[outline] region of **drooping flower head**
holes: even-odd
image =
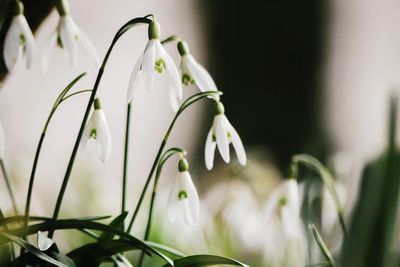
[[[232,144],[237,154],[238,160],[241,165],[245,165],[247,161],[247,157],[240,137],[225,115],[225,110],[223,105],[220,101],[216,101],[215,108],[215,115],[212,126],[208,134],[205,146],[205,163],[208,170],[210,170],[213,168],[214,156],[216,147],[217,147],[223,159],[227,163],[229,163],[230,157],[229,144]]]
[[[179,217],[188,225],[192,224],[198,219],[199,213],[199,199],[197,191],[193,183],[190,173],[188,172],[189,168],[189,164],[185,158],[181,158],[178,165],[179,172],[173,185],[169,195],[168,204],[168,216],[171,222],[173,222]]]
[[[154,78],[156,73],[160,74],[167,73],[169,84],[169,95],[172,108],[176,111],[179,107],[179,103],[182,99],[182,85],[180,81],[179,74],[174,62],[162,45],[159,38],[160,36],[160,26],[157,21],[154,20],[149,23],[148,32],[149,40],[142,55],[140,56],[135,65],[130,78],[127,97],[129,103],[131,101],[135,94],[140,78],[143,77],[144,84],[148,91],[152,90],[154,83]]]
[[[37,237],[37,243],[38,247],[41,251],[45,251],[49,249],[54,243],[54,241],[46,236],[43,232],[39,231],[38,230]]]
[[[190,53],[189,48],[186,42],[180,41],[177,45],[178,51],[181,56],[180,69],[181,76],[181,80],[184,85],[196,84],[202,92],[207,91],[217,91],[217,87],[214,81],[211,76],[205,68],[198,63],[195,59]]]
[[[24,10],[23,4],[19,1],[16,1],[16,10],[14,17],[12,18],[10,26],[6,34],[4,42],[4,46],[3,55],[6,67],[9,72],[12,71],[20,55],[22,50],[24,51],[27,59],[27,68],[31,67],[34,58],[35,50],[35,43],[34,38],[27,21],[23,14]]]
[[[99,157],[103,162],[107,161],[110,155],[111,151],[112,143],[110,131],[105,117],[104,112],[101,108],[101,102],[99,98],[96,98],[94,102],[94,110],[86,126],[84,131],[84,135],[81,140],[81,146],[82,150],[86,151],[87,144],[89,139],[95,139],[96,141],[97,152]]]
[[[43,57],[42,61],[42,65],[43,71],[47,71],[49,64],[51,54],[56,46],[57,45],[61,48],[67,50],[70,60],[71,65],[74,66],[77,64],[78,60],[79,50],[82,50],[90,60],[97,69],[100,63],[98,55],[96,50],[93,44],[88,37],[76,24],[72,18],[69,14],[69,8],[68,3],[64,0],[57,0],[57,9],[60,15],[60,18],[56,29],[51,36],[45,48]]]

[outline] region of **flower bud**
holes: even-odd
[[[161,29],[159,23],[156,21],[154,20],[149,23],[148,31],[148,35],[149,39],[159,39]]]
[[[224,114],[225,110],[224,105],[219,101],[218,100],[215,104],[215,115]]]
[[[180,172],[184,172],[189,170],[189,166],[188,162],[185,158],[181,158],[178,164],[179,173]]]
[[[184,41],[179,41],[177,45],[178,53],[179,51],[180,56],[185,56],[183,55],[189,54],[189,48],[186,42]]]
[[[96,98],[94,101],[94,109],[97,110],[101,109],[101,102],[99,98]]]

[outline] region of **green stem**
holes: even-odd
[[[124,154],[123,170],[122,185],[122,194],[121,213],[123,213],[126,209],[126,186],[127,182],[128,162],[129,147],[130,123],[131,107],[132,105],[130,101],[127,106],[126,117],[125,135]]]
[[[145,194],[147,191],[148,187],[157,165],[159,161],[165,146],[169,138],[171,132],[176,121],[182,112],[191,105],[199,100],[209,96],[219,97],[222,93],[218,91],[208,91],[204,92],[198,93],[190,97],[184,102],[182,104],[178,111],[174,117],[162,141],[152,166],[137,204],[127,230],[128,234],[131,230],[137,216],[141,206],[144,199]]]
[[[31,172],[28,188],[26,203],[25,207],[24,224],[25,234],[24,232],[23,238],[26,238],[27,232],[28,220],[30,212],[31,201],[33,190],[34,181],[38,162],[42,147],[43,142],[46,135],[47,129],[52,118],[55,112],[61,103],[67,99],[72,96],[86,91],[87,90],[80,91],[72,94],[66,97],[65,96],[68,92],[86,73],[82,73],[69,84],[67,86],[60,94],[56,100],[54,105],[47,119],[41,134],[37,148],[35,154],[33,165]]]
[[[7,171],[5,165],[4,160],[2,159],[0,159],[0,165],[2,173],[6,183],[7,189],[8,189],[12,204],[15,215],[18,215],[19,213],[17,204],[13,187]]]
[[[115,36],[105,56],[102,64],[100,68],[90,97],[88,102],[84,116],[81,123],[80,129],[78,133],[68,165],[66,171],[58,196],[52,218],[52,224],[47,237],[52,238],[54,234],[55,228],[54,226],[59,214],[62,202],[67,186],[71,173],[79,146],[91,108],[93,104],[96,94],[108,60],[113,49],[115,45],[121,36],[136,24],[143,23],[147,24],[151,22],[151,20],[144,18],[136,18],[131,20],[121,27]]]
[[[187,153],[183,150],[184,149],[174,147],[166,151],[161,157],[157,167],[153,188],[148,219],[146,227],[144,241],[148,241],[150,236],[153,214],[158,187],[158,184],[162,169],[165,163],[169,158],[178,153],[185,154]],[[138,266],[141,267],[143,262],[144,257],[144,253],[141,253],[141,254]]]

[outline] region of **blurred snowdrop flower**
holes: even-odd
[[[39,231],[38,230],[37,237],[37,243],[38,247],[41,251],[45,251],[51,247],[54,243],[54,241],[46,236],[43,232]]]
[[[143,75],[144,84],[148,91],[152,90],[154,83],[155,72],[161,74],[166,70],[169,81],[169,93],[171,105],[174,111],[177,111],[179,107],[179,103],[182,99],[182,85],[180,81],[179,74],[174,62],[162,45],[159,39],[160,33],[160,26],[154,19],[149,25],[148,32],[149,40],[142,55],[139,58],[135,65],[131,75],[128,87],[127,99],[129,103],[134,97],[139,81]]]
[[[99,98],[96,98],[94,102],[94,110],[86,126],[84,131],[84,135],[81,140],[81,147],[83,151],[86,151],[87,144],[89,139],[96,139],[97,148],[97,152],[99,157],[103,162],[107,161],[110,155],[111,151],[112,143],[110,131],[105,117],[104,112],[101,108],[101,103]]]
[[[23,5],[20,1],[16,1],[16,15],[12,18],[10,26],[6,34],[4,42],[4,46],[3,55],[6,67],[9,72],[11,72],[19,58],[22,49],[25,52],[27,60],[27,68],[31,67],[34,58],[35,50],[35,43],[33,35],[30,29],[27,21],[23,14]]]
[[[234,128],[228,120],[224,113],[224,107],[221,102],[217,101],[215,108],[215,115],[213,123],[206,140],[205,149],[205,160],[206,168],[210,171],[213,167],[214,157],[216,146],[218,148],[223,159],[228,164],[230,160],[229,144],[232,143],[237,155],[239,163],[242,165],[246,165],[247,159],[246,154],[241,140],[238,134]]]
[[[0,160],[4,159],[5,153],[5,139],[4,130],[2,125],[0,122]]]
[[[199,64],[190,53],[188,46],[186,42],[180,41],[178,44],[178,50],[181,57],[180,67],[181,77],[182,83],[185,85],[189,85],[195,83],[199,88],[201,92],[208,91],[218,91],[217,87],[214,81],[211,76],[204,67]]]
[[[42,61],[42,68],[45,73],[48,68],[51,55],[57,44],[61,48],[66,49],[68,53],[70,60],[71,65],[74,66],[78,63],[78,58],[79,50],[83,51],[91,61],[95,68],[99,68],[100,62],[99,57],[95,48],[93,44],[88,37],[76,24],[72,18],[69,14],[69,8],[67,2],[64,0],[59,0],[57,7],[60,17],[56,30],[54,31],[45,47],[43,56]]]
[[[197,191],[193,183],[190,173],[188,172],[189,168],[189,164],[185,158],[181,158],[178,165],[179,172],[173,185],[169,195],[168,204],[168,216],[170,221],[174,222],[179,215],[187,225],[191,225],[198,219],[199,215],[199,209],[200,205]]]
[[[305,237],[303,227],[300,216],[300,199],[297,181],[294,179],[288,179],[275,189],[268,199],[265,206],[265,213],[267,234],[266,249],[267,258],[271,261],[272,266],[284,266],[291,267],[304,266],[306,251]]]

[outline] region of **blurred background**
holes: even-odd
[[[202,217],[191,229],[183,225],[171,224],[165,218],[165,202],[176,173],[177,159],[170,160],[162,176],[160,196],[157,202],[157,218],[152,240],[170,244],[188,253],[211,252],[235,257],[254,266],[284,266],[278,259],[270,260],[274,254],[264,241],[270,236],[263,226],[263,209],[270,192],[285,178],[292,154],[309,153],[329,165],[337,177],[349,210],[355,198],[360,167],[367,160],[381,151],[385,141],[388,101],[390,94],[398,91],[400,67],[400,23],[397,18],[400,2],[392,0],[342,0],[280,1],[168,0],[140,1],[70,0],[71,14],[75,21],[94,43],[101,59],[105,53],[117,29],[131,18],[153,13],[161,25],[163,38],[175,33],[188,41],[193,54],[209,71],[224,94],[222,98],[229,119],[240,135],[249,157],[248,166],[240,167],[235,160],[228,166],[217,155],[215,169],[211,173],[205,170],[203,153],[206,135],[212,122],[212,105],[206,100],[184,113],[173,132],[169,146],[180,146],[188,151],[194,178],[202,199]],[[13,73],[7,75],[1,61],[0,120],[4,127],[6,140],[6,163],[15,185],[21,211],[24,206],[29,176],[34,155],[41,131],[55,99],[63,88],[82,71],[90,72],[78,85],[77,89],[91,88],[97,73],[82,56],[77,68],[70,67],[66,52],[57,48],[51,58],[49,72],[42,73],[40,63],[45,45],[57,24],[59,15],[52,9],[53,1],[24,1],[26,16],[35,33],[37,52],[34,66],[28,71],[21,59]],[[62,216],[118,215],[120,208],[120,201],[127,84],[133,67],[147,41],[147,27],[138,27],[124,36],[115,48],[100,86],[100,92],[113,140],[113,149],[109,162],[105,165],[98,160],[92,146],[87,160],[77,159],[62,209]],[[136,203],[163,136],[174,114],[169,106],[165,78],[159,78],[151,95],[141,88],[133,107],[129,171],[128,207],[132,209]],[[34,191],[32,214],[50,216],[83,114],[88,96],[80,95],[65,103],[57,112],[49,128],[40,159]],[[3,210],[11,214],[11,204],[1,179],[0,203]],[[323,234],[334,249],[337,244],[333,222]],[[178,65],[179,57],[174,44],[166,47]],[[185,98],[198,91],[197,87],[185,87]],[[140,236],[144,230],[138,225],[134,232]],[[3,26],[0,36],[3,40],[7,28]],[[65,246],[73,247],[75,240]],[[324,193],[315,193],[322,198]]]

